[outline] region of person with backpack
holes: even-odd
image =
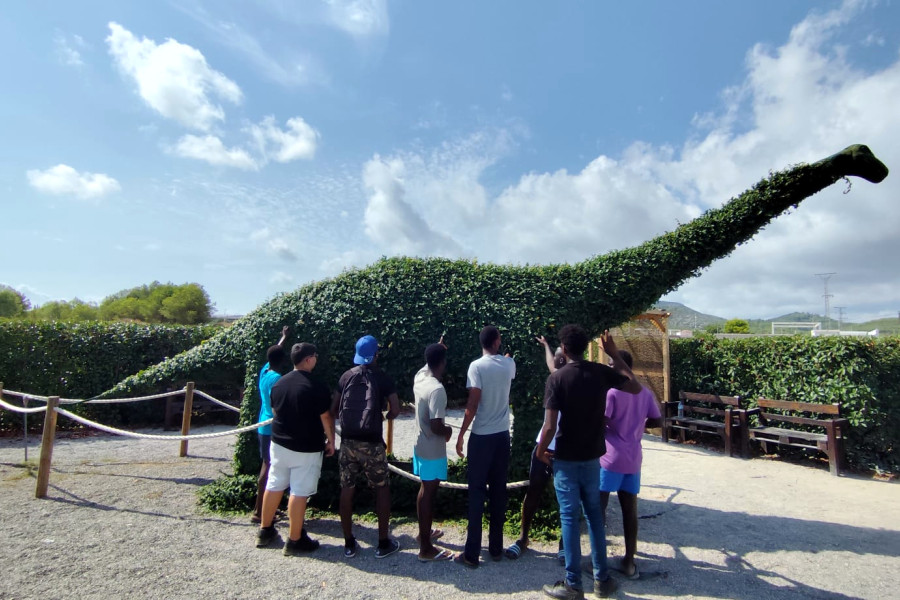
[[[398,551],[399,543],[389,537],[390,499],[386,446],[383,440],[383,411],[387,410],[387,419],[394,419],[399,413],[399,401],[393,380],[377,366],[378,343],[375,337],[366,334],[357,341],[353,367],[341,376],[331,409],[341,427],[341,442],[339,456],[339,467],[341,488],[339,510],[345,543],[344,558],[352,558],[358,553],[358,543],[352,532],[352,511],[356,480],[363,475],[375,494],[379,541],[375,553],[376,558],[384,558]]]

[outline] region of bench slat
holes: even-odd
[[[788,430],[775,427],[758,427],[756,428],[751,428],[747,431],[752,439],[765,439],[768,441],[779,441],[779,443],[790,443],[788,442],[780,442],[780,439],[800,439],[812,442],[827,441],[827,435],[810,432]],[[769,435],[777,439],[766,439]]]
[[[761,396],[758,400],[758,406],[761,408],[771,408],[799,412],[808,412],[820,414],[840,415],[840,404],[824,404],[790,401],[772,400]]]
[[[830,419],[815,419],[803,417],[799,417],[788,415],[784,415],[773,413],[763,412],[760,416],[763,421],[775,421],[803,425],[824,427],[833,421]]]
[[[740,406],[740,397],[722,396],[715,394],[696,393],[680,391],[679,394],[679,398],[683,401],[703,402],[705,403],[727,405],[738,407]]]

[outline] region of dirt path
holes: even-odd
[[[21,440],[0,441],[0,534],[6,542],[0,548],[0,598],[308,598],[482,598],[499,595],[515,599],[542,598],[540,587],[561,577],[553,544],[541,545],[515,562],[487,563],[474,572],[452,564],[422,564],[416,561],[412,526],[394,528],[404,550],[385,560],[373,559],[374,524],[357,526],[363,551],[349,562],[342,559],[339,526],[335,519],[314,519],[308,528],[324,545],[314,556],[287,559],[277,550],[256,550],[253,543],[254,530],[245,517],[208,516],[197,511],[196,487],[230,471],[231,437],[191,443],[189,459],[177,459],[177,444],[98,437],[61,441],[56,447],[49,499],[33,500],[34,480],[22,466]],[[834,478],[825,470],[760,459],[741,461],[691,446],[667,445],[648,437],[640,505],[639,564],[646,578],[621,582],[618,598],[896,598],[900,574],[900,485],[851,477]],[[608,532],[611,557],[622,553],[621,518],[613,501]],[[443,541],[451,549],[460,549],[465,532],[451,528]],[[409,419],[397,425],[397,450],[411,439]],[[36,457],[38,439],[32,438],[31,457]]]

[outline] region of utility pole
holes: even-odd
[[[841,331],[842,327],[844,311],[847,308],[842,306],[836,306],[838,307],[834,307],[838,310],[839,315],[838,320],[838,326],[839,324],[838,330]]]
[[[830,320],[830,299],[834,296],[828,292],[828,281],[832,276],[838,274],[835,272],[831,272],[827,273],[818,273],[813,275],[822,279],[824,288],[824,294],[823,294],[825,310],[825,317],[826,325]]]

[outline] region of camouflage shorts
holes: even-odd
[[[355,482],[360,476],[364,475],[370,487],[376,488],[388,485],[388,466],[384,444],[380,442],[370,442],[355,440],[342,440],[339,456],[340,483],[342,488],[355,487]]]

